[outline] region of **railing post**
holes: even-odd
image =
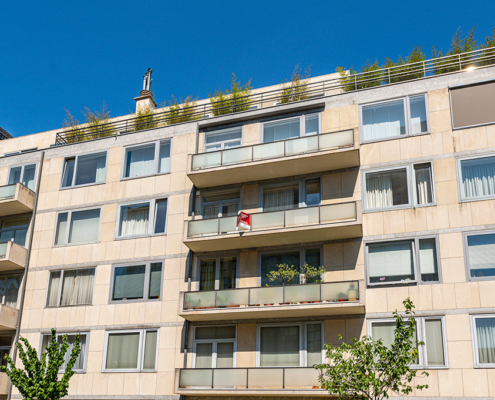
[[[283,287],[283,304],[285,304],[285,284]]]
[[[285,389],[285,368],[282,368],[283,372],[283,375],[282,388]]]
[[[248,389],[249,385],[249,370],[250,369],[246,368],[246,389]]]
[[[214,307],[216,310],[217,306],[217,292],[215,289],[215,296]]]
[[[357,76],[355,73],[355,90],[357,90]]]
[[[461,71],[462,69],[461,56],[459,53],[458,57],[459,61],[459,65]]]
[[[388,75],[389,85],[391,83],[390,68],[388,68]]]
[[[423,63],[423,77],[426,77],[426,64],[424,60]]]
[[[211,387],[213,390],[214,386],[214,370],[216,369],[212,368],[212,378]]]
[[[251,302],[250,301],[250,288],[248,288],[248,302],[247,306],[250,306]]]

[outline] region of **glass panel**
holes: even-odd
[[[260,327],[260,367],[281,366],[300,366],[299,353],[300,349],[299,326],[284,326],[280,327]]]
[[[239,140],[235,140],[237,141],[233,141],[224,143],[224,148],[227,149],[240,146],[241,145],[241,141]]]
[[[354,141],[354,130],[348,130],[346,131],[338,132],[320,135],[319,140],[319,146],[320,150],[324,150],[341,147],[353,145]]]
[[[74,370],[83,371],[85,362],[86,352],[86,335],[80,335],[80,342],[81,352],[77,358],[74,366]],[[67,365],[70,360],[72,351],[75,345],[76,338],[74,334],[67,334],[67,341],[69,346],[67,351],[65,354],[63,363],[60,367],[59,372],[64,371]],[[63,341],[63,335],[57,335],[57,342],[61,345]],[[48,344],[50,339],[50,335],[44,336],[48,339],[46,344]]]
[[[218,218],[219,216],[219,208],[218,204],[213,204],[215,205],[204,205],[203,208],[202,212],[204,220],[205,219]]]
[[[490,277],[495,276],[495,234],[484,234],[480,235],[471,235],[467,237],[468,249],[468,254],[470,274],[471,277]]]
[[[0,243],[0,257],[4,257],[6,256],[7,248],[7,244],[9,243]]]
[[[321,265],[320,249],[309,249],[305,250],[305,262],[310,266],[316,267],[320,267]],[[316,276],[314,277],[306,277],[306,283],[308,284],[315,283],[319,283],[323,280],[321,276]]]
[[[189,221],[188,226],[188,236],[191,237],[204,235],[211,234],[219,234],[219,222],[217,218],[214,219],[198,220],[193,221]]]
[[[196,343],[196,359],[195,368],[212,368],[213,355],[212,351],[213,345],[212,343]]]
[[[263,211],[265,212],[289,209],[297,208],[299,205],[299,183],[289,185],[273,187],[267,187],[263,188]]]
[[[285,142],[286,150],[285,156],[303,153],[317,151],[318,149],[318,139],[315,135],[314,137],[304,137],[296,139],[289,140]]]
[[[215,290],[215,279],[216,259],[201,259],[200,264],[200,291],[209,290]]]
[[[105,178],[106,164],[106,153],[99,153],[79,157],[77,164],[75,181],[75,185],[81,185],[95,183],[99,183],[104,182]]]
[[[433,202],[432,193],[432,189],[431,164],[425,164],[423,165],[418,165],[414,167],[415,170],[416,188],[417,204],[429,204]]]
[[[144,291],[145,269],[145,265],[137,265],[139,266],[120,267],[116,267],[114,271],[114,276],[112,300],[126,300],[143,299]]]
[[[368,267],[370,283],[399,282],[406,282],[415,279],[414,273],[413,252],[413,244],[411,240],[406,242],[397,242],[374,244],[368,244]]]
[[[151,263],[150,270],[149,292],[148,297],[150,299],[160,299],[160,294],[162,271],[162,263]]]
[[[319,223],[319,207],[307,207],[309,208],[304,208],[292,210],[288,210],[284,213],[286,214],[285,219],[285,226],[288,227],[293,226],[297,226],[309,224],[315,224]]]
[[[236,231],[236,227],[237,217],[228,217],[226,218],[220,218],[220,224],[219,229],[220,227],[220,233],[225,233],[234,232]]]
[[[445,366],[444,353],[443,340],[442,325],[442,321],[439,319],[425,319],[425,335],[426,333],[425,341],[427,353],[427,366]]]
[[[217,362],[216,368],[233,368],[234,343],[230,342],[231,343],[217,343]]]
[[[495,318],[485,318],[479,317],[475,319],[479,364],[495,364]]]
[[[31,164],[33,165],[27,165],[24,167],[24,171],[22,181],[23,185],[27,187],[34,192],[35,188],[35,178],[36,164]]]
[[[390,348],[394,342],[395,338],[395,332],[396,324],[395,320],[390,322],[376,322],[372,323],[372,331],[371,335],[373,340],[377,341],[380,339],[382,339],[384,345]]]
[[[16,185],[11,185],[7,186],[4,186],[0,187],[0,200],[2,200],[14,197],[16,192]]]
[[[156,367],[156,357],[157,335],[157,331],[146,331],[144,355],[143,368],[145,370],[154,370]]]
[[[417,134],[424,133],[428,132],[427,121],[426,109],[425,96],[421,94],[420,96],[410,97],[409,102],[410,102],[411,124],[411,134]]]
[[[66,233],[67,227],[68,213],[59,213],[58,218],[56,232],[55,245],[62,245],[66,244]]]
[[[62,187],[69,187],[73,185],[73,179],[75,164],[75,158],[65,159],[65,162],[64,171],[62,183]]]
[[[319,114],[312,114],[310,115],[306,115],[305,118],[305,135],[308,136],[313,135],[317,135],[319,132]]]
[[[279,286],[280,287],[272,287],[270,288],[266,287],[258,288],[254,288],[250,289],[250,306],[255,306],[259,305],[263,306],[277,304],[283,304],[284,298],[283,291],[283,287]]]
[[[406,169],[397,170],[373,173],[366,174],[366,205],[367,209],[388,207],[402,205],[406,205],[409,203],[408,196],[407,173]]]
[[[279,254],[270,254],[262,255],[261,260],[261,286],[274,286],[281,285],[283,282],[275,281],[271,282],[267,275],[272,271],[277,271],[280,264],[285,264],[292,267],[298,271],[299,271],[300,267],[300,255],[299,251],[295,252]],[[296,276],[293,282],[286,282],[285,284],[299,283],[299,276]]]
[[[421,275],[421,279],[423,282],[432,281],[439,281],[439,278],[437,262],[436,245],[436,241],[433,237],[429,239],[423,239],[419,240],[419,254]]]
[[[335,282],[325,283],[321,284],[321,297],[322,301],[329,301],[333,302],[342,301],[356,301],[359,299],[358,288],[358,281],[352,281],[350,282]]]
[[[222,205],[222,215],[223,217],[232,216],[237,216],[238,214],[239,204],[238,200],[233,202],[223,202]]]
[[[6,279],[5,301],[5,305],[13,308],[17,308],[19,289],[21,282],[21,276],[15,277],[9,277]],[[5,282],[3,279],[2,278],[2,282]]]
[[[10,185],[18,183],[21,181],[22,167],[23,166],[18,166],[20,167],[11,168],[10,170],[8,182],[8,185]]]
[[[237,127],[233,128],[230,128],[213,131],[205,134],[205,141],[207,144],[218,143],[238,139],[242,139],[242,127]]]
[[[282,368],[278,369],[264,369],[261,368],[257,369],[248,369],[248,389],[283,389],[283,374],[284,372]]]
[[[238,306],[244,306],[248,305],[249,291],[248,289],[233,289],[231,290],[223,290],[217,292],[217,307]]]
[[[140,332],[133,332],[131,333],[112,333],[108,335],[107,353],[105,369],[137,369],[138,365],[138,357],[140,336]]]
[[[144,203],[142,204],[137,204],[121,207],[119,231],[119,236],[131,236],[147,234],[149,230],[149,203]],[[161,212],[165,211],[166,216],[166,203],[165,205],[165,210],[161,209]]]
[[[284,142],[275,142],[275,143],[253,146],[253,159],[254,161],[273,158],[280,157],[284,156],[285,152],[285,146]]]
[[[166,199],[164,200],[157,200],[155,204],[156,204],[155,217],[155,226],[154,233],[156,234],[161,233],[165,233],[166,220],[167,210],[167,201]]]
[[[154,166],[155,147],[155,143],[146,145],[132,148],[126,150],[126,154],[125,177],[134,177],[153,174]]]
[[[471,198],[491,196],[495,195],[495,157],[485,157],[487,158],[482,158],[470,160],[461,160],[462,185],[463,195],[466,198]]]
[[[71,218],[69,234],[69,243],[79,243],[94,242],[98,240],[99,232],[100,209],[96,209],[94,210],[88,210],[73,212]]]
[[[221,165],[221,153],[219,150],[218,152],[206,153],[193,155],[192,170],[198,169],[215,167]]]
[[[312,389],[316,387],[319,388],[320,384],[318,380],[319,374],[320,376],[320,371],[312,368],[286,368],[285,371],[285,389]],[[321,364],[321,351],[320,354],[320,358],[317,364]],[[308,366],[311,365],[308,359]]]
[[[220,259],[220,284],[219,289],[232,289],[236,287],[236,257],[224,257]]]
[[[263,229],[268,228],[275,228],[284,227],[284,210],[279,212],[262,213],[252,214],[251,217],[251,222],[252,226],[251,230]]]
[[[354,201],[350,203],[338,204],[333,204],[320,207],[320,223],[341,221],[348,220],[356,220],[356,206]]]
[[[285,303],[303,303],[319,301],[320,299],[320,289],[319,285],[293,285],[285,287]]]
[[[180,388],[203,387],[211,387],[212,383],[213,373],[211,369],[205,370],[183,369],[180,372],[180,379],[179,386]]]
[[[50,276],[48,288],[47,302],[47,306],[56,306],[58,305],[59,297],[59,289],[61,273],[60,271],[55,271],[50,273]]]
[[[321,200],[320,191],[320,179],[312,179],[306,181],[306,205],[309,206],[319,205]]]
[[[277,141],[284,140],[300,136],[300,117],[290,119],[268,123],[265,123],[263,126],[264,135],[263,136],[263,143],[269,143]]]
[[[171,149],[170,141],[162,141],[160,143],[159,156],[159,160],[158,173],[166,173],[170,172],[170,147]]]
[[[184,309],[199,309],[207,307],[215,307],[215,291],[208,292],[193,292],[185,293],[184,304]]]
[[[234,387],[238,389],[242,389],[247,387],[247,369],[233,368],[231,369],[215,369],[213,380],[213,384],[215,388],[228,387]]]
[[[322,345],[321,324],[307,324],[307,365],[311,367],[316,364],[322,364]]]
[[[228,165],[238,163],[252,161],[252,147],[248,147],[243,147],[230,150],[224,150],[222,157],[222,165]]]
[[[362,107],[363,131],[363,136],[364,140],[374,140],[382,138],[386,138],[400,136],[406,134],[404,108],[404,101],[401,100],[394,101],[385,103],[366,106]]]

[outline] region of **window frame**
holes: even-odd
[[[418,342],[424,342],[421,349],[418,347],[418,357],[419,363],[417,364],[409,365],[413,369],[417,369],[440,370],[449,369],[449,364],[447,343],[446,328],[445,316],[441,315],[432,315],[430,316],[415,316],[416,324],[416,334]],[[428,366],[427,355],[426,328],[425,320],[440,320],[442,327],[443,354],[445,363],[443,366]],[[366,320],[368,336],[372,337],[372,323],[388,323],[396,321],[393,317],[388,318],[372,318]]]
[[[237,200],[234,198],[215,201],[206,201],[208,202],[203,201],[203,194],[208,193],[222,192],[223,191],[208,190],[204,190],[199,192],[200,202],[200,211],[201,219],[205,219],[204,216],[204,206],[219,204],[226,203],[233,203]],[[239,190],[239,198],[237,199],[238,203],[238,210],[241,210],[241,199],[242,187],[236,187],[228,190],[229,191]],[[223,218],[221,207],[219,206],[218,216],[210,219],[218,218]]]
[[[318,320],[314,321],[289,322],[269,323],[257,323],[256,332],[256,368],[300,368],[307,367],[307,325],[318,324],[321,326],[321,355],[322,359],[321,363],[323,363],[325,359],[325,351],[324,347],[325,343],[324,322],[325,321]],[[266,327],[289,327],[292,326],[299,326],[299,366],[292,367],[288,366],[275,367],[269,366],[261,366],[261,328]]]
[[[318,176],[310,177],[294,180],[273,183],[259,184],[259,197],[258,201],[259,203],[258,212],[263,213],[268,213],[273,212],[284,211],[285,210],[264,211],[264,205],[263,200],[264,194],[264,190],[272,188],[281,187],[297,183],[299,187],[299,197],[298,208],[317,207],[322,205],[323,195],[322,180],[322,176]],[[317,179],[319,180],[320,188],[320,201],[318,205],[308,206],[307,207],[306,198],[307,181],[315,180]]]
[[[439,234],[430,234],[432,235],[416,236],[408,236],[401,238],[390,239],[368,240],[363,240],[364,248],[364,265],[366,285],[368,288],[375,287],[392,286],[408,284],[423,285],[434,285],[442,283],[442,274],[440,249],[439,240]],[[413,263],[415,279],[405,282],[396,282],[370,283],[368,245],[379,244],[385,244],[394,243],[397,242],[413,242]],[[430,281],[422,282],[421,277],[421,267],[419,253],[419,241],[425,239],[435,239],[437,264],[439,279],[438,281]]]
[[[92,306],[94,300],[96,281],[96,271],[97,267],[96,266],[92,267],[74,267],[70,268],[58,269],[49,270],[45,296],[45,304],[44,308],[53,309],[64,307],[79,307]],[[61,305],[62,289],[63,285],[64,271],[82,270],[85,269],[94,269],[94,278],[95,276],[93,287],[92,300],[91,304],[64,305]],[[58,289],[57,304],[56,306],[48,306],[48,299],[50,283],[51,274],[56,272],[61,272],[59,285]]]
[[[86,336],[86,346],[84,358],[84,363],[83,369],[79,370],[80,369],[73,369],[74,372],[79,373],[86,373],[89,350],[90,331],[83,331],[79,332],[69,331],[68,332],[64,331],[61,334],[57,331],[56,335],[57,341],[59,336],[69,335],[74,336],[78,334]],[[51,336],[51,333],[41,333],[40,337],[39,352],[40,359],[42,354],[43,348],[43,338],[46,336]],[[57,372],[60,374],[65,372],[65,369],[61,369]]]
[[[458,157],[455,159],[456,165],[456,176],[457,180],[458,194],[459,202],[461,203],[487,200],[491,199],[495,199],[495,194],[486,196],[468,197],[464,196],[463,186],[462,167],[462,161],[474,160],[493,157],[495,160],[495,153],[491,152],[484,154],[478,154],[470,156]]]
[[[147,177],[165,175],[171,173],[172,165],[172,156],[173,152],[172,141],[172,137],[168,138],[165,138],[152,141],[135,144],[123,147],[123,152],[121,166],[121,181],[143,178]],[[126,166],[127,154],[128,150],[130,150],[145,146],[154,144],[155,148],[154,157],[154,162],[153,173],[149,174],[132,177],[125,177],[126,170]],[[160,143],[168,141],[170,145],[170,170],[167,172],[158,172],[159,162]]]
[[[87,207],[83,208],[60,211],[56,212],[53,243],[53,247],[75,246],[82,245],[99,243],[100,242],[102,219],[102,214],[103,206],[96,207]],[[70,232],[70,225],[72,221],[72,215],[74,212],[85,211],[89,211],[92,210],[99,210],[99,218],[97,239],[95,241],[76,243],[69,243],[68,240]],[[65,236],[65,244],[56,244],[57,232],[57,226],[60,214],[65,214],[63,213],[67,213],[67,228]]]
[[[114,240],[121,240],[139,238],[156,236],[167,235],[167,228],[169,217],[169,195],[162,197],[158,198],[154,198],[131,202],[118,204],[117,211],[117,215],[115,227],[115,233]],[[118,234],[120,229],[121,219],[121,211],[122,207],[130,206],[135,205],[144,204],[149,202],[148,227],[148,233],[142,234],[137,234],[126,236],[119,236]],[[156,205],[157,201],[163,201],[164,199],[167,203],[167,208],[165,218],[165,223],[164,232],[158,233],[150,233],[154,231],[156,220]]]
[[[64,190],[82,187],[84,187],[105,184],[107,175],[108,167],[108,162],[109,152],[107,148],[106,150],[102,150],[83,153],[71,156],[64,157],[62,170],[59,188],[59,190]],[[81,156],[95,155],[97,154],[105,154],[105,165],[104,180],[101,182],[90,183],[77,185],[75,183],[78,167],[78,161]],[[74,169],[72,177],[73,182],[74,183],[70,186],[63,187],[63,183],[65,175],[66,165],[67,160],[73,158],[74,158]]]
[[[109,294],[109,304],[141,303],[146,302],[151,302],[162,301],[163,289],[164,274],[165,260],[153,260],[149,261],[125,263],[112,264],[111,273],[110,287]],[[145,278],[143,294],[143,299],[119,300],[113,300],[114,283],[115,273],[115,269],[121,267],[130,267],[145,264]],[[158,299],[148,299],[149,291],[150,275],[151,271],[150,271],[152,263],[161,263],[162,265],[160,284],[160,294]]]
[[[228,324],[226,325],[198,325],[194,326],[193,337],[193,345],[192,364],[192,368],[196,368],[197,344],[206,343],[212,343],[212,367],[209,368],[216,369],[217,367],[217,343],[233,343],[233,368],[237,368],[237,352],[238,328],[237,324]],[[235,339],[196,339],[196,332],[197,328],[207,327],[211,328],[218,327],[227,327],[230,326],[234,326],[235,330]]]
[[[418,208],[436,206],[435,183],[435,178],[433,165],[433,161],[427,161],[423,162],[417,162],[406,164],[402,164],[398,166],[375,168],[362,170],[362,185],[363,213],[378,212],[395,210],[413,208]],[[366,194],[367,190],[366,179],[368,174],[396,171],[406,169],[408,197],[408,204],[394,206],[375,208],[367,208],[367,198]],[[418,200],[416,190],[416,178],[415,167],[430,164],[431,178],[431,182],[432,202],[425,204],[418,204]]]
[[[102,372],[116,373],[123,372],[153,373],[157,372],[158,359],[160,334],[160,327],[155,328],[131,329],[118,330],[118,329],[105,331],[105,337],[103,355]],[[106,366],[108,346],[109,336],[112,334],[120,334],[123,333],[140,333],[139,341],[137,367],[136,369],[131,368],[113,369],[107,369]],[[145,353],[144,355],[146,336],[146,332],[155,330],[157,333],[155,361],[155,369],[143,369],[144,359]]]
[[[19,310],[19,307],[20,293],[22,289],[23,281],[23,273],[21,272],[17,272],[14,270],[10,270],[12,271],[3,271],[0,275],[0,281],[3,280],[7,280],[11,278],[20,278],[19,283],[16,306],[15,309]],[[8,307],[6,304],[5,298],[6,294],[2,296],[0,296],[0,304],[5,306]],[[1,345],[0,348],[1,350]]]
[[[9,185],[8,181],[10,180],[10,176],[12,169],[21,167],[21,177],[19,183],[23,184],[22,183],[24,177],[25,167],[28,166],[33,165],[35,166],[34,181],[34,187],[33,192],[36,192],[37,188],[37,180],[38,166],[38,162],[27,162],[29,163],[25,163],[14,165],[9,166],[7,178],[7,183],[5,184]],[[27,188],[30,190],[32,189]]]
[[[220,283],[220,259],[230,257],[236,257],[236,270],[235,289],[239,288],[240,260],[240,252],[231,252],[233,253],[226,252],[226,253],[209,256],[206,254],[197,256],[196,269],[196,277],[197,291],[200,291],[201,267],[201,261],[205,259],[215,259],[215,291],[224,290],[233,290],[231,289],[219,289]]]
[[[476,369],[485,368],[483,369],[491,368],[495,368],[495,363],[480,363],[479,358],[478,346],[478,342],[476,330],[476,319],[481,318],[486,318],[495,319],[495,314],[470,314],[470,318],[472,341],[473,358],[474,368]]]
[[[26,240],[23,246],[21,247],[26,247],[26,242],[28,238],[29,232],[29,227],[31,223],[31,215],[27,214],[14,214],[16,215],[11,215],[3,217],[0,218],[0,236],[3,232],[8,231],[13,231],[14,235],[15,236],[15,231],[25,229],[26,231]],[[2,223],[5,221],[20,219],[22,219],[23,218],[28,218],[29,221],[27,225],[19,225],[9,228],[10,227],[1,228]],[[14,241],[15,237],[13,237],[8,241],[13,241],[18,244],[20,245],[21,244]],[[25,228],[20,228],[23,227]]]
[[[466,282],[475,281],[490,281],[495,280],[495,276],[481,277],[471,277],[470,270],[469,254],[468,237],[471,236],[477,236],[482,235],[495,234],[495,229],[488,229],[484,230],[478,230],[462,232],[462,237],[464,257],[464,263],[466,275]]]
[[[3,351],[7,351],[8,355],[11,356],[12,347],[13,347],[14,336],[9,334],[2,334],[1,336],[10,336],[11,338],[11,342],[10,346],[0,346],[0,355],[2,354],[1,352]],[[1,362],[0,364],[1,366]]]
[[[322,134],[321,127],[321,117],[322,111],[305,112],[288,117],[277,118],[268,120],[261,122],[261,129],[260,136],[261,134],[261,139],[259,144],[263,144],[279,142],[308,136],[317,136]],[[300,129],[299,136],[297,137],[287,139],[275,140],[272,142],[264,142],[264,130],[265,124],[276,122],[286,121],[287,120],[294,119],[299,117],[300,121]],[[317,113],[318,117],[318,135],[306,135],[305,122],[305,116],[312,115]]]
[[[428,92],[413,94],[399,97],[389,98],[385,100],[375,101],[367,103],[359,104],[359,130],[360,144],[366,144],[411,137],[426,135],[431,134],[431,129],[429,113]],[[370,106],[389,103],[402,100],[404,113],[406,134],[404,135],[399,135],[391,137],[386,137],[377,139],[365,140],[364,137],[363,108]],[[424,96],[425,104],[427,131],[416,134],[412,134],[411,123],[410,98]]]
[[[240,145],[231,148],[243,147],[244,129],[244,125],[239,125],[241,126],[236,126],[219,128],[208,130],[203,131],[203,153],[207,153],[211,152],[227,150],[230,148],[226,149],[225,148],[224,144],[235,141],[240,140]],[[214,142],[207,144],[206,140],[208,135],[217,132],[238,129],[236,128],[241,128],[241,135],[240,139],[235,139],[224,141],[218,142]],[[214,144],[221,144],[221,148],[209,151],[207,151],[207,146],[210,146]]]

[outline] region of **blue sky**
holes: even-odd
[[[0,126],[15,136],[60,128],[67,108],[81,121],[84,107],[96,110],[106,101],[112,116],[126,114],[135,109],[134,99],[140,92],[143,75],[149,67],[153,68],[153,91],[159,104],[173,95],[184,98],[189,95],[199,98],[207,97],[208,93],[228,87],[232,71],[244,82],[251,78],[253,87],[260,87],[279,83],[289,77],[296,64],[306,67],[310,65],[313,76],[334,72],[337,66],[361,66],[367,59],[384,61],[386,56],[393,58],[406,55],[418,43],[430,57],[432,45],[446,49],[459,25],[466,32],[477,23],[477,38],[482,39],[493,31],[495,4],[494,0],[472,1],[353,1],[231,1],[112,1],[108,0],[62,1],[19,1],[2,1],[0,8]]]

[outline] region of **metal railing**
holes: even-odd
[[[254,231],[311,225],[333,223],[349,221],[357,219],[357,213],[356,202],[349,202],[298,208],[284,210],[255,213],[251,214],[251,226],[250,231]],[[236,232],[237,216],[195,220],[188,221],[188,237],[195,237],[211,235],[219,235],[225,233],[232,233]]]
[[[310,136],[305,136],[267,143],[263,143],[254,145],[237,147],[221,150],[196,154],[192,156],[192,170],[204,169],[216,167],[264,160],[285,157],[299,154],[316,152],[352,146],[354,145],[354,132],[352,129],[343,131]]]
[[[322,371],[309,367],[262,367],[258,368],[201,368],[181,369],[179,372],[179,389],[214,390],[212,389],[241,390],[245,389],[256,390],[312,390],[317,389],[321,390],[321,385],[319,379],[322,375]]]
[[[162,126],[173,125],[218,116],[250,111],[256,106],[260,108],[277,105],[310,100],[319,97],[338,95],[344,92],[360,90],[439,75],[484,67],[495,64],[495,47],[491,47],[453,55],[388,68],[384,68],[368,72],[363,72],[318,82],[307,83],[290,88],[280,88],[233,99],[192,106],[178,110],[169,110],[158,112],[150,116],[140,116],[90,127],[86,126],[78,126],[66,128],[56,135],[56,145],[62,145],[155,128]]]
[[[235,307],[251,307],[296,304],[334,303],[341,302],[354,302],[359,301],[359,281],[349,281],[318,283],[301,284],[281,286],[243,288],[228,289],[208,291],[193,291],[184,293],[183,310],[190,310],[213,309]]]

